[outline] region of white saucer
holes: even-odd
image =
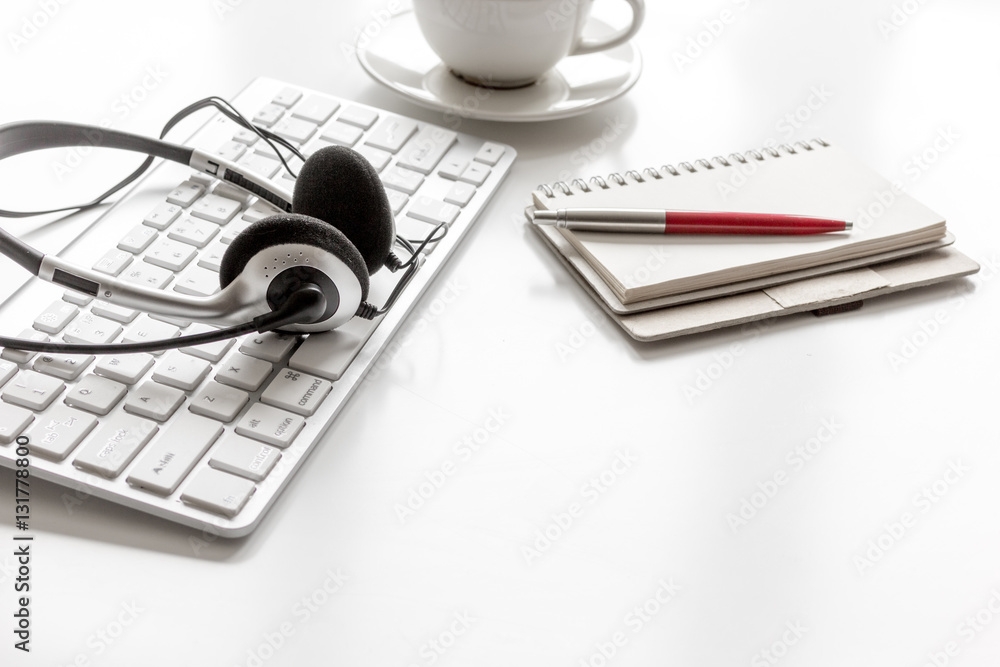
[[[642,69],[641,54],[630,42],[601,52],[564,58],[556,68],[542,76],[535,84],[520,89],[506,90],[476,87],[454,76],[424,41],[412,11],[408,10],[394,16],[373,38],[363,32],[356,43],[356,54],[365,71],[377,81],[419,105],[465,118],[518,122],[560,119],[584,113],[625,93],[636,83]],[[597,19],[591,19],[587,34],[597,36],[610,33],[613,29]]]

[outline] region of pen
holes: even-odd
[[[851,221],[837,220],[799,215],[654,209],[573,208],[553,210],[535,210],[533,218],[534,224],[555,226],[572,230],[604,232],[685,234],[726,234],[799,235],[846,231],[852,228]]]

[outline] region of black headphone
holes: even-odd
[[[319,332],[334,329],[356,316],[371,319],[387,311],[424,261],[421,251],[426,243],[439,240],[447,228],[440,226],[417,248],[396,236],[394,218],[378,173],[364,157],[346,146],[323,147],[303,162],[291,196],[262,178],[212,154],[155,139],[93,126],[41,121],[0,125],[0,159],[45,148],[92,145],[144,153],[150,157],[134,173],[89,204],[48,211],[20,212],[0,210],[0,217],[20,217],[95,206],[142,174],[156,157],[178,162],[251,192],[284,212],[254,222],[234,238],[223,255],[219,273],[221,290],[210,297],[195,297],[138,286],[42,253],[0,229],[0,252],[40,278],[110,303],[153,313],[227,326],[217,331],[143,343],[102,345],[55,343],[0,337],[0,346],[35,352],[90,354],[146,352],[192,346],[238,336],[253,331]],[[280,154],[276,142],[301,157],[293,145],[262,128],[257,128],[221,99],[209,97],[182,110],[165,126],[161,138],[179,120],[196,109],[213,106],[263,138]],[[381,310],[368,303],[369,277],[385,265],[392,271],[407,269]],[[395,241],[411,254],[404,263],[392,251]]]

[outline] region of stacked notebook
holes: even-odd
[[[632,337],[644,341],[656,340],[805,311],[821,314],[859,306],[862,299],[973,274],[980,266],[949,246],[955,239],[946,229],[945,220],[835,146],[818,141],[671,166],[542,186],[533,193],[534,209],[591,208],[646,208],[796,214],[853,221],[851,232],[802,236],[684,235],[585,232],[532,225],[583,286]]]

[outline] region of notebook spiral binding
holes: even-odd
[[[806,151],[816,150],[814,146],[825,147],[830,146],[826,141],[817,138],[809,141],[799,141],[792,144],[781,144],[776,148],[768,147],[757,150],[750,150],[743,153],[732,153],[728,157],[716,156],[711,161],[704,159],[695,160],[693,165],[689,162],[681,162],[676,165],[662,165],[659,170],[651,167],[646,167],[640,171],[628,170],[623,173],[612,172],[606,179],[599,176],[592,176],[588,181],[581,178],[574,178],[568,183],[560,181],[550,184],[541,184],[535,189],[541,192],[548,198],[555,198],[557,190],[566,196],[572,196],[577,191],[585,193],[595,188],[612,189],[612,183],[618,186],[628,186],[629,182],[642,183],[648,179],[659,180],[669,176],[679,176],[686,172],[694,173],[700,169],[713,170],[716,166],[731,167],[737,163],[748,164],[750,160],[763,161],[767,157],[780,158],[783,152],[792,155],[799,153],[796,148]]]

